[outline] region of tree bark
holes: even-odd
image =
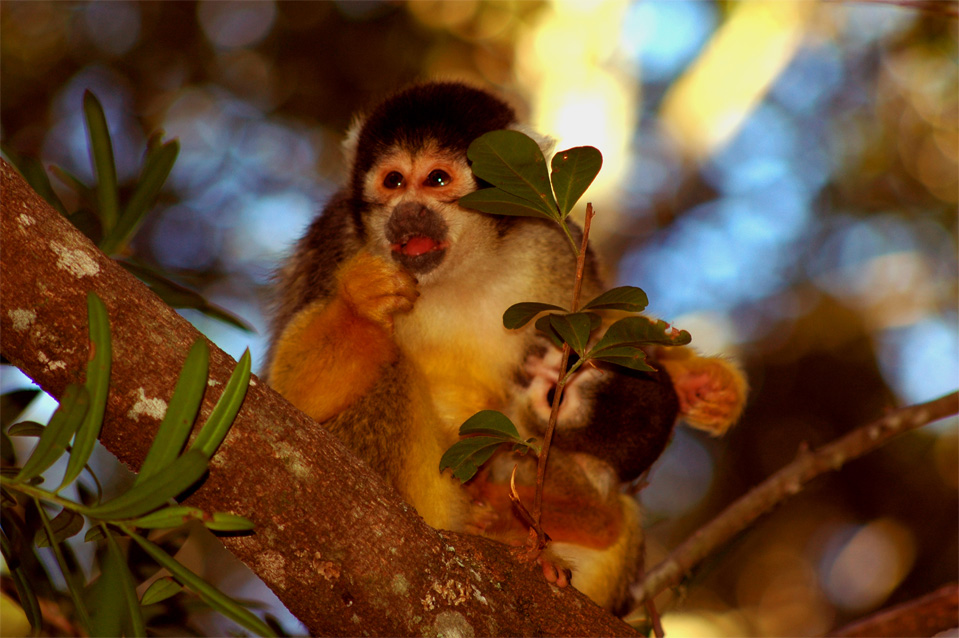
[[[257,526],[251,535],[222,538],[225,545],[275,592],[290,610],[315,635],[636,635],[633,630],[570,588],[561,590],[547,584],[538,569],[516,562],[505,546],[483,538],[430,529],[386,484],[323,429],[254,377],[233,429],[213,459],[208,478],[186,502],[210,511],[228,511],[248,517]],[[86,293],[93,289],[105,303],[110,317],[114,356],[111,383],[101,443],[134,471],[144,459],[172,392],[187,349],[201,334],[95,246],[32,191],[12,166],[0,159],[0,269],[0,352],[53,396],[59,397],[68,383],[81,382],[88,355]],[[236,363],[211,343],[210,381],[199,421],[206,419]]]

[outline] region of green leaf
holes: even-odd
[[[552,191],[542,151],[534,140],[522,133],[511,130],[500,130],[484,134],[472,142],[467,152],[473,172],[476,176],[511,195],[531,203],[547,217],[559,220],[559,213]]]
[[[168,529],[178,527],[193,519],[201,520],[205,517],[205,513],[201,509],[193,507],[178,505],[179,506],[170,506],[130,521],[131,524],[139,528],[154,529]]]
[[[646,363],[646,353],[640,347],[632,345],[622,345],[606,348],[599,354],[590,354],[591,359],[604,361],[615,364],[638,371],[655,371],[655,368]]]
[[[183,587],[173,579],[168,577],[162,577],[151,583],[143,594],[140,601],[141,605],[148,605],[161,602],[177,594],[183,590]]]
[[[500,436],[473,436],[461,440],[451,446],[443,455],[440,461],[440,472],[449,467],[452,471],[453,476],[465,482],[474,476],[478,470],[495,452],[498,447],[510,441]]]
[[[545,303],[531,302],[521,302],[511,306],[504,312],[503,319],[504,326],[508,329],[517,329],[523,327],[537,315],[542,312],[556,310],[567,312],[565,308]]]
[[[97,207],[104,233],[109,236],[117,222],[119,214],[119,196],[116,169],[111,138],[102,106],[94,94],[88,90],[84,93],[83,104],[90,148],[92,153],[93,166],[97,179],[96,189],[97,199]]]
[[[585,146],[570,149],[556,153],[552,159],[551,164],[552,171],[551,176],[552,184],[562,217],[566,217],[594,180],[602,166],[602,155],[598,149],[590,146]]]
[[[552,344],[559,348],[563,347],[564,341],[562,337],[553,326],[551,318],[556,315],[550,314],[541,317],[536,321],[534,325],[537,330],[543,334],[550,340]]]
[[[108,233],[100,245],[101,250],[108,255],[121,251],[136,232],[145,216],[153,207],[161,189],[173,167],[179,152],[179,142],[175,140],[159,146],[155,146],[149,149],[136,187],[120,218],[116,227]]]
[[[245,517],[233,514],[221,512],[214,512],[212,515],[212,520],[204,520],[203,523],[209,529],[214,531],[229,532],[247,531],[254,529],[254,523]]]
[[[67,586],[68,592],[74,605],[74,610],[83,628],[89,631],[91,627],[90,616],[83,601],[83,584],[75,571],[70,567],[59,542],[54,542],[51,546],[54,552],[57,562]],[[53,532],[50,521],[39,500],[34,497],[33,501],[48,538],[56,539],[56,534]],[[68,544],[63,547],[69,550]]]
[[[71,510],[64,508],[50,522],[50,528],[54,534],[54,542],[58,543],[77,534],[82,530],[85,520],[81,515]],[[51,541],[47,534],[46,529],[41,528],[37,530],[34,540],[35,544],[39,547],[48,547],[52,545]]]
[[[138,483],[161,471],[179,455],[186,443],[195,420],[206,388],[209,364],[209,347],[203,337],[196,340],[187,355],[164,418],[160,425],[153,443],[149,450],[134,484]]]
[[[178,527],[191,520],[199,520],[209,529],[216,531],[244,531],[252,529],[254,526],[252,522],[242,516],[219,512],[208,514],[199,508],[183,506],[171,506],[131,521],[131,524],[141,528],[154,529],[166,529]]]
[[[570,313],[566,314],[552,314],[548,315],[551,328],[560,336],[565,343],[569,344],[572,350],[582,357],[585,353],[591,331],[599,322],[598,316],[592,313]]]
[[[123,260],[117,260],[118,264],[149,286],[151,290],[172,307],[195,309],[209,316],[249,332],[254,332],[253,326],[226,310],[209,302],[197,292],[179,284],[152,270],[141,265]]]
[[[199,432],[190,449],[202,452],[207,458],[211,458],[225,437],[234,420],[247,393],[251,372],[251,357],[248,348],[241,357],[234,370],[225,388],[208,419]]]
[[[157,508],[186,490],[200,479],[207,469],[208,458],[198,451],[191,450],[168,465],[166,470],[136,485],[110,501],[94,507],[85,507],[78,510],[83,514],[102,520],[113,520],[137,518]]]
[[[83,421],[76,433],[70,457],[64,477],[56,491],[63,489],[77,478],[90,457],[102,426],[109,386],[112,355],[111,335],[107,311],[101,299],[92,291],[87,294],[90,347],[92,356],[88,360],[85,385],[90,399],[90,405]]]
[[[36,422],[30,421],[23,421],[10,426],[7,432],[10,436],[27,436],[38,437],[42,435],[46,427]]]
[[[554,219],[533,203],[497,188],[485,188],[468,194],[460,198],[458,202],[460,206],[489,214],[514,216],[537,217],[549,219]]]
[[[84,535],[84,542],[89,542],[99,540],[105,538],[105,535],[102,529],[98,526],[93,526],[95,527],[90,527]]]
[[[104,573],[101,578],[107,577],[114,583],[112,595],[123,601],[122,614],[120,618],[121,625],[125,630],[124,635],[140,637],[146,636],[146,629],[139,601],[136,592],[136,585],[124,555],[114,536],[107,527],[106,531],[107,543],[107,556],[103,563]],[[107,632],[101,635],[111,636],[120,634]],[[97,622],[101,614],[97,613]],[[102,601],[103,597],[97,598]]]
[[[510,440],[522,440],[515,426],[509,418],[501,412],[493,410],[483,410],[473,415],[460,426],[459,433],[462,436],[477,434],[482,434],[501,437]]]
[[[230,597],[224,594],[185,567],[152,542],[131,531],[130,537],[137,543],[160,565],[165,568],[181,583],[195,593],[210,606],[225,616],[233,620],[248,630],[259,636],[276,636],[275,632],[265,623]]]
[[[45,200],[62,215],[67,216],[66,208],[54,190],[41,161],[35,158],[22,155],[13,151],[8,145],[0,143],[0,149],[9,159],[32,188]]]
[[[86,388],[71,383],[65,390],[58,408],[54,413],[39,440],[35,449],[16,477],[17,482],[25,482],[41,474],[61,457],[70,439],[82,422],[88,409],[89,399]]]
[[[687,331],[680,331],[672,328],[665,322],[661,320],[654,321],[642,316],[625,317],[612,324],[603,336],[588,354],[588,358],[603,360],[640,370],[652,370],[645,362],[645,354],[638,348],[648,345],[680,346],[688,344],[692,339]]]
[[[620,310],[630,312],[642,312],[648,304],[647,294],[641,288],[630,286],[621,286],[609,290],[601,294],[583,306],[583,310],[589,309],[596,310]]]
[[[12,544],[4,532],[0,529],[0,550],[6,567],[13,579],[21,605],[30,624],[33,635],[38,635],[42,625],[42,616],[37,597],[32,585],[31,580],[27,575],[21,563],[20,557],[14,552]]]

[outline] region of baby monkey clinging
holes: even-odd
[[[570,298],[576,263],[560,227],[543,219],[489,215],[458,206],[459,198],[479,188],[465,154],[471,142],[488,131],[519,127],[512,107],[490,93],[458,83],[424,83],[393,94],[356,121],[345,142],[350,181],[314,220],[280,273],[266,372],[270,384],[331,432],[387,479],[432,527],[487,535],[514,543],[526,536],[508,501],[503,501],[504,479],[496,464],[466,485],[438,470],[441,454],[456,441],[459,425],[482,409],[508,412],[526,437],[541,435],[543,398],[558,371],[549,369],[550,351],[532,327],[507,331],[501,317],[512,303],[535,301],[565,306]],[[720,434],[737,419],[745,401],[745,382],[738,369],[723,359],[701,357],[686,348],[652,352],[657,374],[588,371],[573,387],[560,426],[556,464],[551,453],[542,524],[553,540],[542,562],[548,578],[564,581],[554,564],[569,568],[572,584],[600,604],[614,609],[622,603],[637,566],[641,536],[636,500],[620,493],[619,484],[645,469],[664,448],[678,414]],[[595,297],[603,288],[595,259],[589,254],[583,285],[583,299]],[[639,463],[622,458],[622,449],[635,450]],[[597,397],[615,397],[599,408]]]

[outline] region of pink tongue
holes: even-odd
[[[437,244],[434,240],[427,237],[417,236],[412,238],[403,245],[401,249],[402,253],[409,256],[418,256],[426,253],[436,248]]]

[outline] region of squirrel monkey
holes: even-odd
[[[507,412],[529,436],[542,436],[546,398],[558,375],[558,359],[532,328],[506,330],[501,315],[511,304],[531,300],[564,306],[568,301],[576,265],[560,227],[544,219],[489,215],[457,206],[458,199],[481,186],[470,170],[465,151],[473,140],[489,131],[519,127],[512,107],[490,93],[458,83],[424,83],[391,95],[352,126],[345,143],[350,180],[312,223],[280,272],[266,371],[270,385],[316,420],[386,478],[432,527],[483,534],[513,542],[525,533],[505,495],[504,468],[511,463],[504,454],[467,485],[438,470],[441,454],[458,439],[458,426],[481,409]],[[636,500],[620,494],[619,485],[643,472],[665,447],[677,416],[685,416],[719,433],[736,420],[745,400],[745,382],[735,367],[719,359],[701,358],[683,347],[679,353],[657,355],[662,371],[645,376],[616,371],[584,370],[570,386],[549,464],[543,521],[552,539],[550,560],[570,569],[574,586],[610,609],[621,603],[637,563],[641,535]],[[583,298],[597,295],[603,287],[592,255],[584,275]],[[528,469],[523,469],[520,490],[529,490]]]

